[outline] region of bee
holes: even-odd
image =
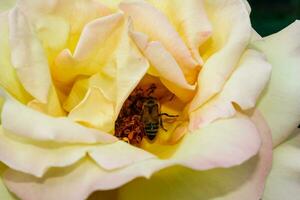
[[[159,100],[155,97],[153,95],[156,89],[156,85],[152,83],[146,91],[141,88],[136,88],[128,98],[125,102],[123,106],[115,123],[115,136],[116,136],[125,142],[138,146],[140,145],[143,138],[146,137],[151,141],[154,140],[160,128],[166,131],[168,131],[164,128],[163,123],[162,116],[174,117],[178,117],[178,115],[170,115],[166,113],[161,113]]]
[[[160,110],[160,105],[158,100],[154,97],[149,97],[144,100],[142,108],[141,119],[143,123],[146,137],[152,142],[155,138],[159,130],[161,127],[164,131],[168,131],[164,128],[163,123],[162,116],[165,116],[175,118],[179,116],[177,115],[170,115],[166,113],[161,113]]]

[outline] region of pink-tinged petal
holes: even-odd
[[[278,33],[254,42],[252,46],[265,54],[268,60],[273,65],[271,79],[267,89],[264,93],[258,104],[258,108],[266,119],[272,131],[274,147],[285,140],[300,123],[300,106],[299,102],[300,98],[300,42],[300,21],[296,21],[295,23]]]
[[[110,143],[115,141],[118,139],[113,136],[107,133],[94,129],[85,127],[72,121],[68,119],[63,117],[57,118],[52,117],[31,109],[25,106],[8,96],[0,90],[2,96],[6,97],[6,101],[5,101],[1,115],[1,119],[3,128],[19,136],[36,140],[43,141],[49,141],[69,143]]]
[[[221,199],[219,200],[245,199],[249,200],[258,199],[262,193],[265,179],[271,164],[271,156],[272,146],[270,143],[270,134],[265,124],[258,119],[258,126],[263,139],[263,145],[260,150],[259,159],[257,157],[247,162],[239,167],[235,167],[230,169],[222,169],[203,172],[198,172],[180,168],[173,168],[165,170],[156,174],[149,180],[140,179],[129,184],[123,187],[119,196],[123,199],[141,198],[143,195],[143,199],[194,199]],[[159,193],[152,191],[159,191]],[[164,188],[161,191],[160,188]]]
[[[97,190],[108,190],[117,188],[138,177],[143,177],[150,178],[152,174],[164,168],[175,165],[183,165],[190,168],[201,170],[210,169],[218,167],[230,167],[234,165],[238,165],[255,155],[260,147],[260,138],[256,127],[248,117],[238,115],[234,118],[215,122],[195,133],[186,135],[176,152],[167,159],[161,160],[156,158],[144,157],[145,153],[133,151],[130,155],[132,155],[139,160],[142,156],[142,161],[137,162],[130,159],[119,162],[115,160],[100,165],[107,168],[112,168],[115,170],[109,171],[96,165],[95,161],[83,160],[70,168],[58,168],[50,169],[44,177],[38,178],[13,170],[8,170],[5,177],[5,182],[9,189],[22,199],[39,200],[66,199],[80,200],[86,198],[93,192]],[[95,155],[94,159],[99,162],[104,159],[104,152],[112,152],[107,150],[101,152],[95,151]],[[119,151],[123,148],[121,144],[117,149],[116,154],[125,155]],[[127,150],[126,144],[120,142]],[[240,171],[248,170],[247,166]],[[231,169],[225,170],[225,172]]]
[[[276,147],[273,152],[274,156],[273,160],[273,164],[271,172],[267,179],[266,188],[264,193],[263,200],[282,200],[295,199],[299,198],[300,194],[300,182],[299,178],[300,170],[300,162],[299,158],[300,154],[300,131],[298,128],[294,133],[293,137],[292,137],[285,142]]]
[[[226,169],[215,169],[207,171],[195,171],[180,167],[174,167],[163,170],[155,174],[148,180],[142,179],[142,178],[135,180],[121,188],[118,194],[119,200],[143,199],[147,200],[158,199],[156,200],[175,199],[183,199],[192,200],[196,199],[207,200],[258,200],[260,199],[264,189],[265,180],[270,170],[272,162],[272,153],[271,134],[265,122],[257,112],[252,118],[256,125],[260,133],[262,140],[262,145],[258,155],[250,160],[239,166]],[[285,200],[289,198],[281,198]]]
[[[3,174],[7,168],[7,166],[6,166],[2,163],[0,163],[0,199],[7,200],[17,200],[17,198],[9,192],[5,185],[4,184],[2,178]]]
[[[38,40],[25,16],[20,9],[14,8],[16,9],[11,10],[9,16],[9,34],[11,50],[12,62],[13,65],[16,69],[17,74],[20,81],[26,90],[28,92],[34,97],[43,103],[47,103],[51,82],[50,72],[48,66],[48,62],[40,41]]]
[[[263,90],[266,86],[269,80],[271,73],[271,66],[266,60],[263,54],[253,50],[247,50],[244,54],[240,61],[239,65],[230,78],[226,83],[221,93],[215,97],[207,103],[195,111],[190,114],[190,129],[192,130],[208,124],[211,122],[220,118],[224,118],[233,116],[236,112],[233,103],[235,103],[240,106],[241,109],[246,110],[253,108],[256,104],[256,102]]]
[[[189,50],[177,32],[172,26],[164,14],[151,5],[146,2],[140,1],[142,2],[124,3],[120,3],[120,9],[124,11],[132,20],[134,26],[136,30],[144,33],[150,37],[150,40],[159,41],[174,57],[185,74],[187,79],[190,83],[194,83],[196,75],[195,72],[199,66],[199,64],[193,58]]]
[[[12,66],[11,59],[11,52],[9,44],[9,37],[8,16],[8,12],[5,12],[0,14],[0,36],[1,34],[0,41],[0,86],[10,93],[12,95],[21,102],[26,104],[26,103],[32,99],[31,95],[28,94],[20,82],[16,73],[14,66]]]
[[[191,103],[190,111],[194,111],[206,102],[212,97],[222,90],[225,83],[233,72],[241,57],[250,39],[252,29],[248,13],[244,3],[239,0],[227,1],[228,0],[216,1],[210,1],[208,0],[204,2],[208,16],[212,24],[213,30],[213,35],[207,44],[203,45],[203,56],[207,59],[198,77],[198,90],[196,95]]]
[[[193,93],[195,89],[195,85],[190,85],[187,81],[180,67],[174,58],[164,47],[160,42],[156,41],[148,42],[148,38],[145,34],[138,32],[131,31],[131,36],[139,48],[145,56],[149,61],[164,84],[167,88],[184,102],[191,100]]]
[[[173,154],[173,159],[178,160],[181,165],[194,169],[203,170],[219,167],[229,167],[240,164],[256,154],[260,147],[261,141],[259,134],[254,124],[245,116],[238,114],[235,117],[216,121],[185,136],[178,150]]]

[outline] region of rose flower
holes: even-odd
[[[132,1],[94,0],[21,0],[9,9],[4,9],[14,3],[4,1],[0,17],[0,94],[1,98],[0,157],[2,164],[2,199],[46,200],[69,199],[76,200],[89,199],[186,199],[257,200],[263,197],[264,186],[272,165],[272,150],[287,139],[297,126],[300,118],[300,68],[300,44],[299,40],[300,26],[298,21],[281,32],[263,39],[252,29],[249,17],[250,8],[245,0],[136,0]],[[275,168],[267,187],[264,198],[274,200],[272,189],[278,185],[278,175]],[[282,167],[279,159],[275,167]]]

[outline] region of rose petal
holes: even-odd
[[[119,33],[118,29],[121,25],[123,20],[123,14],[118,13],[97,19],[87,24],[81,36],[75,52],[74,57],[71,53],[70,50],[66,49],[59,54],[55,60],[55,68],[52,69],[53,75],[55,80],[65,84],[71,83],[77,76],[82,75],[92,75],[96,73],[101,70],[101,66],[106,64],[111,55],[116,47],[118,39],[116,33]]]
[[[268,81],[271,74],[271,66],[266,60],[263,54],[253,50],[247,50],[242,57],[238,67],[233,73],[230,78],[226,83],[222,91],[219,95],[215,97],[206,104],[190,114],[190,130],[196,129],[209,123],[220,118],[231,117],[236,113],[235,109],[231,103],[235,103],[239,105],[241,109],[246,110],[250,109],[254,107],[259,96],[265,87]]]
[[[4,12],[10,9],[15,6],[16,0],[2,0],[0,6],[0,13]]]
[[[0,95],[1,95],[7,98],[3,107],[1,118],[3,128],[15,134],[23,137],[41,141],[51,141],[71,143],[94,143],[98,142],[105,143],[110,143],[115,141],[118,139],[113,136],[107,133],[102,132],[95,129],[87,128],[71,121],[66,118],[54,118],[33,110],[27,107],[16,101],[10,97],[6,94],[0,89]]]
[[[38,142],[14,136],[13,134],[5,130],[1,126],[0,133],[0,161],[4,163],[13,169],[39,177],[43,177],[48,170],[53,167],[60,167],[60,168],[69,166],[77,162],[88,155],[101,167],[106,170],[114,170],[125,167],[155,157],[154,155],[143,150],[130,145],[122,141],[120,141],[107,145],[100,144],[94,145],[71,145],[46,142]]]
[[[99,190],[106,190],[116,188],[138,177],[145,177],[149,178],[155,172],[166,167],[176,165],[183,165],[195,169],[209,169],[217,167],[231,167],[229,166],[240,164],[251,157],[256,154],[260,146],[260,139],[255,126],[248,118],[241,116],[237,116],[236,118],[218,121],[213,123],[209,126],[204,128],[193,134],[186,135],[175,154],[170,159],[162,160],[152,158],[139,162],[134,163],[122,168],[111,171],[107,171],[97,165],[89,160],[83,160],[76,165],[72,167],[61,169],[52,169],[42,178],[38,178],[9,169],[5,177],[5,182],[10,190],[25,200],[29,199],[32,200],[37,199],[41,200],[62,199],[69,199],[78,200],[86,198],[94,191]],[[118,162],[112,161],[105,166],[111,166],[115,167]],[[127,160],[127,164],[132,162]],[[97,156],[101,155],[96,152]],[[99,159],[106,159],[103,157]]]
[[[99,146],[89,151],[90,156],[98,165],[107,170],[114,170],[134,164],[138,163],[145,160],[156,158],[154,155],[146,151],[128,144],[122,141],[119,141],[112,144]]]
[[[25,91],[23,87],[20,83],[17,76],[14,68],[11,63],[11,59],[9,42],[8,37],[9,37],[8,22],[8,13],[6,12],[0,14],[0,36],[1,34],[0,41],[0,86],[6,90],[21,102],[23,103],[27,103],[32,97]]]
[[[273,200],[292,199],[296,199],[299,197],[300,193],[299,189],[300,185],[299,177],[300,169],[300,164],[299,160],[300,152],[300,133],[299,129],[295,131],[295,136],[275,148],[274,152],[274,156],[272,169],[270,174],[267,180],[266,188],[265,190],[263,200]]]
[[[295,23],[278,33],[253,43],[253,47],[263,52],[273,67],[271,79],[269,85],[262,98],[259,102],[258,107],[266,119],[272,131],[274,147],[285,140],[300,123],[300,106],[299,102],[300,96],[300,83],[299,79],[300,69],[300,42],[298,38],[300,37],[300,21],[296,21]]]
[[[72,145],[68,146],[64,146],[52,144],[36,144],[24,141],[19,138],[14,137],[6,131],[1,127],[0,130],[0,160],[7,165],[12,168],[40,177],[51,167],[62,167],[67,166],[73,164],[79,160],[86,155],[87,147],[83,146],[78,146]]]
[[[26,90],[28,92],[34,97],[43,103],[47,103],[48,97],[49,92],[51,84],[51,79],[47,59],[44,53],[44,51],[40,42],[34,33],[31,29],[30,25],[25,16],[19,9],[15,8],[10,11],[9,18],[9,35],[11,50],[12,59],[12,63],[16,69],[17,74],[19,79]]]
[[[165,1],[157,0],[150,0],[149,2],[155,7],[161,11],[162,11],[169,21],[177,31],[182,39],[186,43],[192,54],[194,59],[199,63],[202,64],[203,62],[198,49],[200,45],[204,43],[211,35],[212,31],[211,25],[209,21],[202,1],[194,0],[185,1],[179,0],[163,0]]]
[[[134,26],[136,30],[144,33],[150,37],[150,40],[160,41],[164,47],[172,54],[186,76],[190,83],[194,83],[195,79],[195,71],[199,64],[193,58],[191,54],[179,35],[169,22],[166,16],[150,4],[141,0],[140,2],[126,3],[120,3],[120,9],[124,11],[133,21]],[[173,47],[176,46],[176,48]]]
[[[101,131],[108,132],[112,131],[114,128],[114,102],[111,101],[104,96],[100,89],[96,88],[97,87],[94,87],[90,88],[85,97],[80,104],[79,104],[69,113],[68,117],[74,121],[78,122],[82,122],[88,125],[101,130]]]
[[[266,178],[271,167],[272,161],[272,154],[271,133],[262,118],[256,114],[255,118],[256,124],[259,129],[261,136],[263,140],[263,144],[260,150],[259,155],[239,166],[227,169],[217,169],[206,171],[194,171],[180,167],[174,167],[163,170],[155,174],[150,180],[140,179],[135,180],[124,186],[119,191],[118,196],[120,200],[139,199],[155,199],[159,200],[170,199],[193,199],[210,200],[214,199],[223,200],[234,200],[238,199],[249,200],[258,200],[262,195]],[[290,199],[288,198],[280,198],[280,200],[285,199]]]
[[[65,116],[66,114],[64,110],[62,109],[58,96],[56,89],[53,85],[50,89],[49,94],[48,100],[47,104],[42,103],[39,101],[35,99],[31,101],[26,105],[31,108],[32,108],[49,115],[57,117]]]
[[[192,102],[191,101],[190,111],[194,111],[202,105],[221,90],[235,68],[250,39],[252,29],[248,13],[243,2],[238,0],[229,1],[225,0],[219,1],[209,1],[205,1],[205,6],[214,31],[211,39],[207,44],[203,46],[204,57],[208,58],[201,71],[198,78],[198,91]]]
[[[115,29],[120,26],[123,21],[123,14],[119,13],[116,13],[93,21],[86,25],[83,31],[82,32],[80,39],[76,47],[74,54],[74,58],[80,60],[84,60],[89,58],[91,54],[95,52],[95,51],[99,51],[97,47],[102,45],[105,41],[112,33]]]
[[[176,61],[170,53],[163,47],[161,43],[156,41],[154,42],[148,42],[148,37],[142,33],[131,31],[131,35],[134,40],[147,59],[148,59],[155,69],[156,72],[161,79],[161,80],[168,89],[183,101],[187,102],[191,99],[193,95],[193,91],[195,90],[195,86],[188,83],[180,67]]]
[[[0,163],[0,199],[11,200],[17,200],[17,198],[10,193],[4,184],[2,180],[2,177],[4,172],[7,168],[4,164]]]
[[[101,90],[101,91],[106,98],[114,103],[114,119],[116,119],[119,112],[124,102],[129,95],[138,84],[143,77],[146,73],[149,67],[149,63],[148,62],[139,51],[129,36],[129,28],[130,24],[127,20],[125,24],[119,32],[120,35],[112,39],[118,40],[120,42],[113,47],[111,54],[108,58],[102,58],[107,60],[104,67],[100,68],[98,73],[93,75],[90,79],[80,79],[76,81],[74,86],[71,91],[70,95],[64,105],[68,110],[73,109],[76,104],[83,100],[83,98],[86,94],[87,90],[92,87],[96,87]]]
[[[99,2],[94,0],[77,0],[73,1],[57,0],[49,0],[41,2],[30,0],[18,1],[18,5],[22,10],[30,19],[39,38],[43,42],[43,46],[47,49],[48,54],[52,56],[58,52],[54,52],[61,50],[67,46],[72,49],[77,42],[80,33],[83,27],[89,22],[99,17],[107,15],[111,13],[111,10]]]

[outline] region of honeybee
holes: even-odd
[[[160,110],[160,105],[158,100],[154,97],[149,97],[144,100],[142,109],[141,118],[142,121],[144,126],[145,132],[145,134],[150,141],[154,140],[159,130],[161,127],[164,131],[168,131],[164,128],[163,123],[162,116],[165,116],[175,118],[179,116],[177,115],[170,115],[166,113],[161,113]]]
[[[134,145],[139,146],[142,140],[145,135],[150,141],[154,140],[160,128],[167,131],[163,125],[162,116],[174,117],[178,117],[178,115],[170,115],[166,113],[161,113],[159,100],[152,95],[156,89],[156,85],[152,84],[146,91],[140,88],[135,89],[125,102],[120,112],[115,124],[115,136],[126,142]]]

